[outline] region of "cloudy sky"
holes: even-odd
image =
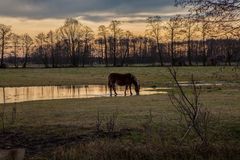
[[[101,24],[108,24],[110,20],[116,19],[126,21],[132,21],[137,22],[145,19],[149,16],[158,15],[165,17],[168,17],[177,14],[182,14],[186,13],[182,8],[178,8],[174,7],[174,0],[0,0],[0,22],[8,25],[12,25],[14,31],[22,33],[26,32],[34,34],[41,32],[41,31],[46,32],[51,29],[55,29],[63,24],[65,19],[69,17],[74,17],[78,18],[81,22],[88,25],[94,29]],[[136,30],[136,25],[138,30],[142,30],[143,24],[138,23],[130,24],[125,25],[126,28]]]

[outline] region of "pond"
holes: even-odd
[[[0,104],[4,103],[4,96],[5,98],[5,103],[14,103],[30,101],[46,100],[63,99],[84,98],[105,97],[109,97],[109,90],[107,86],[105,85],[74,85],[70,86],[43,86],[21,87],[10,87],[0,88]],[[170,88],[149,88],[145,87],[147,88],[141,88],[140,95],[166,94],[169,93],[166,91]],[[124,87],[117,87],[117,90],[118,96],[124,96]],[[132,87],[132,91],[134,95],[135,94],[134,87]],[[129,92],[127,92],[127,96],[129,96]],[[5,92],[5,97],[4,95]]]

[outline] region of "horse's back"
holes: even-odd
[[[124,85],[131,84],[131,80],[133,76],[131,75],[133,74],[128,73],[124,74],[116,73],[111,73],[108,78],[109,82],[109,84],[117,83],[119,85]]]
[[[123,78],[127,78],[132,77],[132,74],[130,73],[123,74],[117,73],[113,73],[109,74],[108,78],[110,79],[114,79],[121,78],[119,79]]]

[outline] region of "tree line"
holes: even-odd
[[[150,17],[146,19],[146,29],[143,35],[135,35],[130,31],[121,29],[122,22],[117,20],[112,20],[108,26],[103,25],[99,26],[96,34],[89,26],[84,25],[74,18],[68,18],[63,25],[56,30],[45,33],[39,33],[37,36],[33,37],[28,34],[19,35],[12,32],[11,26],[0,24],[0,39],[1,59],[0,66],[3,68],[10,66],[27,68],[27,66],[40,65],[47,67],[74,67],[90,65],[119,66],[127,66],[131,64],[141,64],[182,66],[189,65],[235,65],[240,63],[240,44],[239,5],[238,1],[206,0],[193,1],[189,0],[176,0],[176,5],[187,6],[191,6],[191,13],[187,15],[177,15],[167,19],[157,16]]]

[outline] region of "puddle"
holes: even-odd
[[[46,100],[63,99],[85,98],[104,97],[109,97],[109,90],[107,86],[103,85],[87,85],[89,86],[82,85],[76,86],[78,85],[74,86],[48,86],[26,87],[10,87],[0,88],[0,101],[1,105],[4,101],[4,97],[3,94],[5,91],[5,103],[14,103],[30,101]],[[156,87],[158,88],[141,88],[140,95],[166,94],[168,93],[166,89],[167,88],[161,88]],[[117,90],[118,96],[124,96],[124,88],[126,87],[117,87]],[[134,87],[132,87],[132,91],[134,95],[135,94]],[[127,96],[129,96],[129,92],[127,92]]]
[[[200,82],[201,81],[197,82],[196,83],[195,85],[199,87],[202,87],[207,86],[205,87],[210,86],[221,86],[224,84],[220,83],[208,83]],[[183,82],[179,82],[180,86],[184,87],[188,87],[193,86],[193,84],[187,81],[181,81]]]

